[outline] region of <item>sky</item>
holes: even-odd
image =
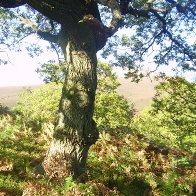
[[[21,52],[6,51],[8,52],[0,52],[0,58],[4,59],[8,59],[9,57],[9,60],[8,64],[4,65],[0,64],[0,87],[7,86],[24,86],[42,84],[43,82],[42,80],[39,76],[35,71],[40,65],[40,63],[45,63],[50,60],[53,59],[57,59],[57,55],[53,52],[44,51],[44,53],[39,56],[34,57],[34,58],[30,57],[28,53],[25,49],[23,47]],[[47,44],[47,41],[41,41],[40,45],[41,44],[44,48]]]
[[[55,54],[51,53],[52,52],[47,52],[40,56],[39,57],[31,58],[26,51],[21,51],[23,52],[10,52],[7,54],[9,57],[9,63],[5,65],[0,65],[0,87],[11,86],[23,86],[34,85],[43,84],[43,81],[35,71],[39,66],[39,63],[46,63],[53,55],[55,59]],[[122,78],[125,71],[117,67],[114,71]],[[184,74],[184,75],[187,79],[191,80],[195,77],[193,73],[186,73],[188,74]],[[172,73],[170,69],[166,68],[161,68],[169,74],[172,75]],[[1,56],[5,54],[0,54],[0,59],[2,57]]]
[[[7,55],[9,55],[9,63],[5,65],[0,65],[0,86],[19,86],[28,85],[41,84],[42,82],[38,75],[35,71],[38,66],[38,62],[36,58],[34,59],[31,58],[26,52],[22,52],[18,53],[11,52]]]
[[[0,58],[6,59],[8,56],[9,60],[9,63],[5,65],[0,65],[0,87],[11,86],[25,86],[43,84],[43,82],[39,76],[35,71],[40,65],[40,63],[45,63],[50,60],[53,59],[57,59],[57,55],[53,52],[46,51],[40,56],[32,58],[28,54],[27,52],[23,47],[21,52],[19,52],[7,51],[7,53],[3,52],[0,52]],[[164,67],[160,68],[160,71],[164,71],[165,72],[169,75],[173,75],[169,65],[169,67]],[[122,78],[125,72],[125,71],[117,67],[114,71]],[[195,80],[194,75],[194,73],[187,73],[182,76],[184,76],[189,80]],[[47,46],[48,42],[44,41],[39,42],[43,47]],[[29,42],[30,41],[33,41],[34,38],[30,38]],[[100,55],[98,55],[98,58],[100,58]]]

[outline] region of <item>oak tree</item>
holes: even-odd
[[[97,83],[97,76],[96,72],[97,60],[96,53],[105,46],[103,56],[106,57],[111,54],[114,56],[114,64],[130,68],[128,75],[135,75],[144,62],[147,57],[157,65],[168,65],[171,61],[183,69],[194,70],[196,57],[194,40],[195,34],[196,4],[195,0],[90,0],[0,0],[1,15],[0,20],[1,31],[0,44],[4,44],[13,49],[17,49],[21,44],[23,38],[33,33],[37,33],[39,37],[50,42],[52,47],[57,51],[61,50],[65,59],[63,66],[65,77],[61,100],[59,106],[59,115],[54,132],[53,139],[45,159],[44,164],[45,171],[49,175],[55,174],[61,176],[61,171],[66,171],[66,175],[72,175],[75,179],[82,174],[85,167],[88,151],[91,145],[95,143],[99,136],[95,123],[92,118],[94,109],[95,94]],[[28,47],[30,52],[38,53],[40,48]],[[116,32],[124,28],[126,34],[120,35]],[[54,161],[61,169],[52,167]]]

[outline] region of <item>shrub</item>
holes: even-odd
[[[59,82],[58,86],[56,83],[48,83],[37,89],[33,91],[32,90],[28,88],[23,90],[19,97],[19,100],[16,105],[13,109],[14,112],[21,115],[22,119],[27,123],[33,123],[39,125],[45,122],[49,123],[50,122],[54,122],[58,109],[58,104],[59,104],[62,86]]]
[[[103,131],[104,130],[108,130],[112,129],[114,130],[121,129],[125,129],[130,127],[130,122],[132,118],[134,113],[134,108],[132,104],[131,109],[127,101],[124,97],[120,96],[115,92],[109,92],[111,93],[103,92],[98,92],[96,95],[95,107],[94,118],[96,122],[99,129]]]
[[[120,127],[124,129],[125,128],[129,127],[129,123],[131,118],[133,117],[134,109],[133,105],[130,107],[127,101],[124,97],[120,96],[115,92],[119,84],[116,75],[112,73],[112,69],[110,65],[104,64],[100,64],[98,68],[98,88],[96,96],[94,118],[100,130],[107,129],[116,129]],[[40,88],[33,91],[29,89],[25,89],[21,94],[18,102],[14,108],[14,111],[22,116],[22,119],[26,122],[32,123],[38,125],[36,126],[41,126],[41,124],[54,122],[58,111],[58,106],[60,99],[61,95],[62,83],[56,83],[52,82],[44,85]]]
[[[133,119],[131,127],[137,132],[144,134],[148,137],[160,143],[167,145],[171,147],[176,147],[180,148],[185,151],[194,152],[196,148],[196,139],[195,132],[196,128],[195,123],[195,101],[196,103],[194,92],[196,87],[194,82],[189,82],[182,78],[172,78],[168,77],[166,80],[161,82],[156,88],[157,93],[150,108],[145,109],[141,114]]]

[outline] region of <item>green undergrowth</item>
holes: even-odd
[[[100,134],[100,138],[91,148],[89,153],[86,172],[78,181],[74,181],[70,176],[63,181],[59,182],[37,173],[36,172],[40,165],[46,152],[49,141],[48,137],[45,133],[48,131],[39,130],[35,127],[29,127],[24,124],[19,122],[17,118],[12,117],[8,115],[0,116],[0,194],[9,195],[87,195],[125,195],[129,196],[158,195],[170,196],[173,195],[193,195],[193,186],[195,183],[195,177],[196,173],[194,163],[193,155],[179,151],[178,149],[160,148],[145,138],[132,133],[130,131],[123,134],[118,131],[118,134],[104,131]]]

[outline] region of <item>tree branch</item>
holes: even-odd
[[[96,2],[101,4],[102,5],[106,6],[111,9],[112,13],[112,18],[109,28],[108,26],[109,33],[108,31],[109,36],[108,34],[109,37],[113,35],[118,29],[122,24],[122,16],[120,7],[117,1],[115,0],[96,0]]]
[[[21,6],[27,3],[26,2],[25,0],[0,0],[0,7],[7,8],[13,8]]]
[[[186,6],[182,6],[180,3],[173,0],[165,0],[174,6],[175,8],[176,6],[176,8],[179,13],[183,13],[186,14],[188,10],[189,11],[195,16],[196,16],[196,15],[195,11]]]
[[[147,10],[140,10],[134,9],[134,8],[130,6],[127,10],[127,14],[130,14],[136,17],[142,17],[150,19],[148,18],[150,18],[149,13],[149,11]]]
[[[153,45],[158,37],[160,37],[164,32],[162,29],[159,33],[152,37],[149,41],[144,44],[144,45],[148,45],[145,49],[144,47],[144,51],[140,54],[143,55],[145,53],[147,52],[145,51],[149,51],[148,50],[152,45],[153,47]]]
[[[54,35],[49,32],[44,32],[38,29],[38,27],[30,20],[22,16],[19,16],[19,19],[25,24],[31,27],[39,36],[45,40],[51,42],[55,42],[56,44],[58,37],[57,35]]]
[[[171,33],[167,30],[165,28],[165,33],[167,34],[171,41],[172,39],[173,43],[175,43],[181,50],[182,48],[182,52],[189,57],[190,60],[194,62],[196,61],[196,55],[192,54],[191,54],[188,52],[186,47],[185,47],[174,38],[173,37]]]
[[[120,3],[120,7],[122,15],[126,15],[127,13],[128,8],[130,1],[131,0],[121,0]]]
[[[38,30],[37,33],[40,37],[47,41],[57,43],[58,39],[58,35],[54,35],[49,32],[45,32]]]
[[[30,27],[36,32],[38,31],[38,27],[30,20],[26,18],[23,16],[18,16],[18,17],[22,22],[23,23],[29,26]]]
[[[163,26],[162,27],[164,33],[167,34],[171,41],[176,44],[179,48],[181,48],[183,53],[188,56],[191,61],[195,61],[196,60],[196,56],[194,54],[190,54],[185,46],[182,45],[179,41],[174,38],[173,37],[171,33],[167,30],[166,26],[167,24],[165,18],[163,17],[158,13],[152,9],[149,10],[149,11],[154,14],[155,17],[161,22]],[[167,0],[170,1],[174,1],[172,0]]]

